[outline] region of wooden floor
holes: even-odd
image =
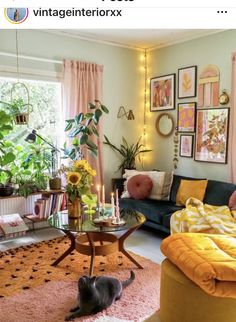
[[[144,229],[140,228],[140,229],[132,234],[127,240],[125,245],[127,249],[144,257],[148,258],[157,263],[161,263],[164,258],[165,257],[161,254],[160,247],[161,242],[164,237],[156,231]],[[62,235],[63,233],[53,228],[46,228],[42,229],[38,229],[34,231],[28,232],[25,236],[12,239],[2,240],[0,243],[0,251],[4,251],[9,249],[18,247],[22,245],[25,245],[39,242],[43,240],[48,240]]]

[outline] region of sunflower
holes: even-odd
[[[69,172],[67,175],[67,179],[69,184],[77,186],[75,185],[78,185],[81,179],[81,175],[79,173],[75,172]]]

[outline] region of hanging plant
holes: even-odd
[[[18,40],[17,29],[16,31],[16,44],[17,72],[18,82],[14,83],[11,89],[11,102],[6,102],[0,101],[0,103],[6,105],[9,112],[13,117],[14,121],[16,125],[23,125],[28,124],[29,118],[29,114],[33,111],[33,107],[29,102],[29,93],[28,89],[25,84],[19,81],[19,63],[18,44]],[[20,88],[23,93],[24,91],[24,96],[27,99],[23,99],[17,92],[17,88]]]
[[[29,114],[32,112],[33,108],[33,106],[27,102],[26,104],[22,98],[16,98],[18,99],[13,99],[10,103],[6,102],[0,101],[0,103],[6,105],[7,108],[10,114],[13,118],[16,125],[28,124],[29,118]],[[16,84],[20,84],[18,83],[17,83],[13,85],[13,88]],[[22,84],[22,85],[26,86],[23,84]]]

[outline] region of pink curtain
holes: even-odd
[[[230,111],[230,124],[229,143],[229,153],[230,173],[230,179],[232,183],[236,183],[236,131],[236,125],[235,127],[236,121],[236,52],[232,54],[232,73],[231,78],[232,76],[231,87],[231,96],[230,100],[231,104]]]
[[[81,112],[87,113],[88,109],[88,103],[90,102],[94,103],[95,99],[102,101],[102,92],[103,66],[91,63],[76,61],[64,60],[64,72],[62,86],[64,118],[67,119],[73,118]],[[83,151],[84,156],[93,168],[97,171],[97,175],[94,181],[94,184],[103,184],[103,171],[102,148],[102,134],[100,133],[100,139],[97,139],[94,135],[92,138],[93,142],[98,146],[98,156],[97,158],[86,151]],[[99,121],[100,129],[98,129],[101,133],[101,120]]]

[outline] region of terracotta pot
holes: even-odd
[[[51,190],[60,190],[61,188],[61,178],[52,178],[50,179],[49,180],[49,186]]]
[[[81,217],[81,208],[82,210],[81,200],[80,198],[76,198],[73,202],[69,201],[68,204],[68,212],[69,218],[76,218]]]

